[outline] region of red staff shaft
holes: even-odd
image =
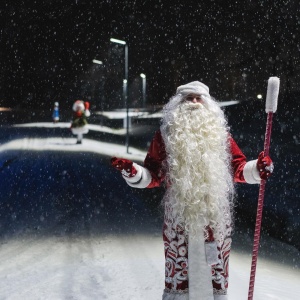
[[[262,179],[260,183],[257,211],[255,228],[254,239],[251,268],[250,279],[248,294],[248,300],[253,300],[254,287],[256,271],[258,253],[260,238],[262,216],[264,197],[266,181]],[[272,122],[273,116],[273,112],[268,112],[267,117],[267,122],[265,135],[264,146],[264,155],[267,156],[269,155],[270,142],[271,138]]]

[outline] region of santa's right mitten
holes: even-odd
[[[121,158],[114,157],[112,158],[111,159],[111,165],[116,169],[122,173],[122,177],[125,179],[127,184],[132,187],[137,188],[146,188],[151,182],[152,178],[151,174],[148,169],[139,165],[135,163],[130,160]]]
[[[137,173],[137,171],[131,160],[120,158],[114,157],[112,158],[111,159],[111,165],[116,169],[120,171],[124,177],[129,177],[127,178],[134,177]]]

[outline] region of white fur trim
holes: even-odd
[[[214,300],[228,300],[228,296],[226,295],[214,295]]]
[[[86,117],[90,117],[91,114],[89,110],[87,108],[85,111],[85,115]]]
[[[217,243],[214,241],[212,242],[206,242],[205,244],[205,248],[207,264],[209,265],[213,265],[218,263],[219,262],[218,255]]]
[[[259,184],[261,180],[261,179],[259,175],[259,171],[257,169],[257,160],[253,160],[246,163],[243,170],[243,174],[246,182],[250,184]]]
[[[145,168],[135,163],[133,163],[133,165],[136,169],[137,170],[137,174],[133,177],[129,178],[124,176],[123,177],[126,181],[129,186],[136,188],[146,188],[150,183],[152,179],[152,177],[149,171]]]
[[[189,283],[189,300],[198,300],[200,294],[202,299],[209,300],[213,300],[212,274],[211,270],[211,266],[208,265],[206,260],[205,247],[204,237],[203,230],[199,229],[195,237],[191,237],[189,234],[188,249],[188,253]]]
[[[88,133],[89,130],[87,126],[85,125],[86,126],[78,127],[71,128],[72,133],[75,135],[80,134],[84,134]]]
[[[162,298],[162,300],[189,300],[189,296],[188,293],[171,293],[164,291]]]
[[[134,163],[133,164],[133,168],[134,166],[137,171],[138,172],[134,175],[136,176],[131,177],[127,177],[123,175],[122,175],[125,180],[130,183],[134,183],[133,184],[137,182],[141,179],[142,174],[142,170],[140,166],[138,164]]]

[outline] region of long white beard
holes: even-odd
[[[219,239],[223,240],[226,230],[231,224],[231,212],[233,188],[232,176],[230,169],[230,157],[228,149],[228,131],[226,125],[226,121],[220,109],[215,107],[212,111],[200,103],[195,104],[186,102],[182,102],[165,116],[161,129],[165,143],[167,155],[167,179],[170,185],[165,197],[167,219],[172,222],[179,222],[184,224],[186,230],[191,233],[196,232],[198,226],[210,225],[214,230]]]

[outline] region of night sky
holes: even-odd
[[[281,77],[281,95],[291,95],[299,92],[300,72],[299,62],[300,38],[300,13],[298,1],[289,0],[245,1],[164,1],[160,0],[122,1],[53,0],[45,1],[5,1],[0,4],[1,13],[0,50],[1,71],[0,78],[0,104],[5,105],[35,108],[45,108],[52,107],[54,101],[59,101],[62,107],[67,107],[78,98],[89,100],[95,109],[99,109],[100,100],[105,109],[122,107],[122,83],[124,76],[124,46],[109,42],[111,37],[127,41],[129,51],[129,78],[128,89],[130,106],[140,106],[142,94],[141,72],[147,75],[147,105],[160,105],[166,102],[174,93],[177,86],[193,80],[201,80],[209,86],[212,95],[219,100],[248,100],[255,99],[258,93],[266,94],[267,81],[270,76]],[[103,61],[103,65],[96,65],[91,61],[95,58]]]

